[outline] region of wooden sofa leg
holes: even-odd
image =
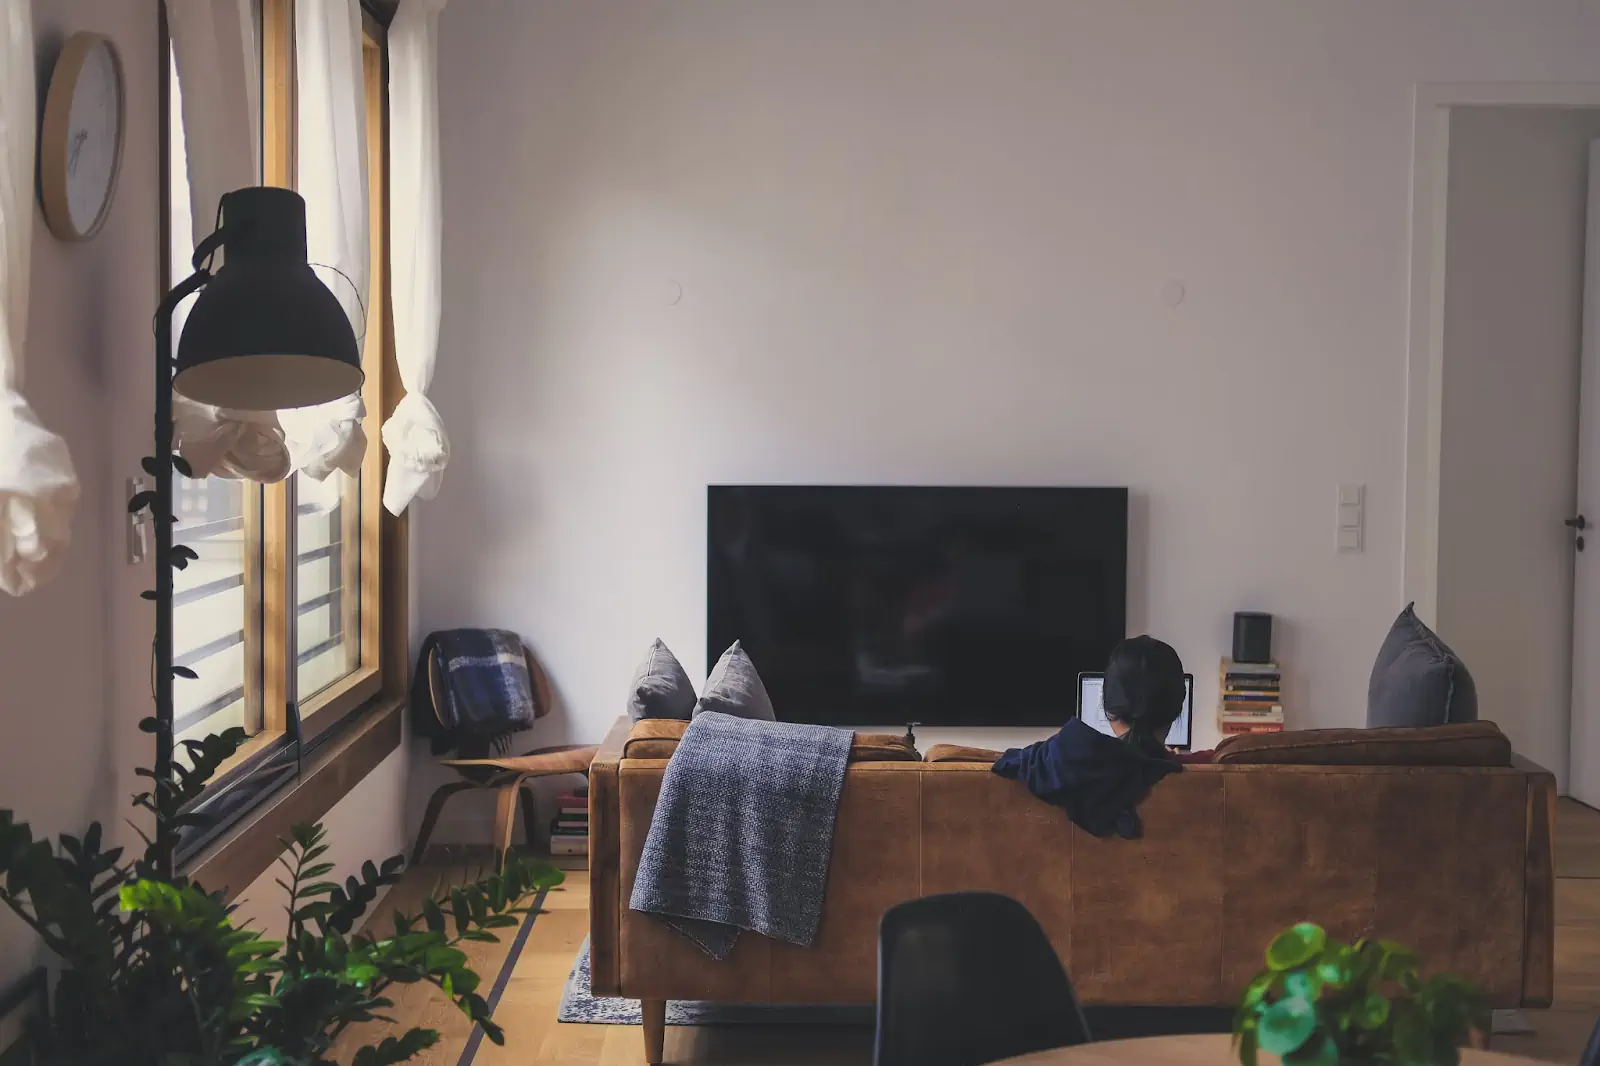
[[[646,999],[641,1001],[641,1006],[646,1062],[651,1066],[660,1066],[664,1058],[665,1017],[666,1001],[662,999]]]

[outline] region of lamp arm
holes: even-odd
[[[156,864],[161,877],[171,877],[174,868],[177,828],[173,823],[178,815],[172,782],[175,735],[173,615],[174,611],[174,569],[181,567],[173,551],[173,529],[176,519],[173,497],[174,429],[172,408],[173,374],[172,323],[174,310],[184,299],[203,288],[211,278],[209,271],[201,268],[170,290],[159,304],[156,317],[155,450],[152,474],[156,482],[152,510],[155,535],[156,602],[154,692],[156,749],[153,790],[156,809]],[[219,241],[220,231],[205,242]]]

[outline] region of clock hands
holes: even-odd
[[[68,176],[74,176],[83,149],[88,139],[89,135],[87,131],[79,131],[72,136],[70,150],[67,163]]]

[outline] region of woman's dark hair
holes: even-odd
[[[1186,693],[1184,670],[1180,657],[1171,646],[1148,635],[1127,639],[1113,650],[1107,664],[1103,694],[1104,707],[1107,717],[1128,727],[1123,739],[1148,755],[1163,755],[1166,750],[1166,737],[1185,707]]]

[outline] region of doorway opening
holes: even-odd
[[[1592,146],[1600,144],[1600,87],[1432,87],[1419,91],[1413,205],[1412,326],[1409,370],[1404,593],[1465,660],[1479,689],[1480,714],[1504,728],[1517,751],[1554,771],[1563,790],[1600,804],[1600,701],[1587,729],[1582,647],[1600,639],[1600,601],[1591,624],[1582,615],[1584,567],[1573,522],[1580,510],[1580,454],[1592,455],[1586,477],[1597,482],[1593,507],[1600,509],[1600,435],[1593,447],[1580,446],[1580,425],[1600,425],[1600,345],[1591,344],[1597,369],[1587,375],[1593,396],[1583,400],[1585,335],[1600,328],[1584,305],[1600,288],[1600,241],[1591,249],[1589,232],[1600,220],[1600,169],[1591,165]],[[1599,544],[1592,565],[1600,595]],[[1591,689],[1600,700],[1600,673]]]

